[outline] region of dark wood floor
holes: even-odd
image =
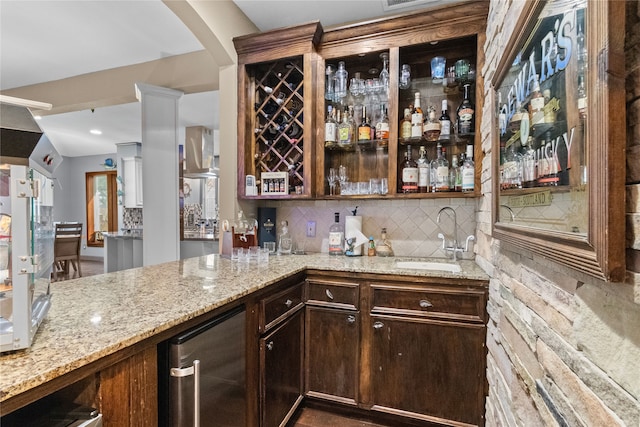
[[[387,427],[389,426],[368,421],[354,418],[350,418],[340,415],[335,414],[318,409],[312,408],[304,408],[293,422],[290,427],[325,427],[329,426],[352,427]]]

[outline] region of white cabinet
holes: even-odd
[[[124,199],[123,203],[125,208],[141,208],[143,204],[142,177],[142,161],[141,157],[122,158],[123,168]]]

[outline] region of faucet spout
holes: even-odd
[[[446,211],[450,211],[453,217],[453,229],[452,234],[451,245],[447,246],[445,235],[442,233],[438,233],[438,238],[442,239],[442,249],[448,253],[452,253],[453,259],[455,261],[457,261],[457,255],[459,251],[461,253],[469,251],[469,242],[475,240],[474,236],[471,235],[466,238],[465,247],[463,247],[459,244],[458,237],[458,229],[456,212],[452,207],[447,206],[442,208],[441,208],[437,215],[436,221],[439,225],[441,217],[441,214]]]

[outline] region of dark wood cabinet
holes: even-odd
[[[335,401],[349,405],[356,405],[358,401],[360,345],[359,285],[354,283],[307,280],[306,296],[305,361],[306,395],[330,401]]]
[[[260,391],[262,407],[260,416],[261,420],[260,425],[264,427],[275,427],[285,425],[301,401],[303,396],[302,360],[303,352],[304,310],[299,310],[272,331],[260,339],[260,350],[261,372]]]
[[[261,298],[258,304],[259,364],[259,426],[264,427],[278,427],[286,424],[303,399],[303,371],[305,316],[303,298],[303,282],[295,280],[288,287],[286,282],[276,291]]]

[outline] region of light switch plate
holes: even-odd
[[[316,222],[314,221],[308,221],[307,223],[306,232],[306,236],[309,237],[315,237],[316,235]]]

